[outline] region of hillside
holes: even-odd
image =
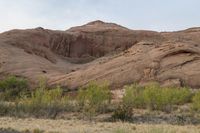
[[[182,86],[186,85],[195,88],[200,88],[200,82],[200,28],[197,27],[175,32],[160,32],[139,30],[132,30],[113,23],[107,23],[100,21],[94,21],[82,26],[74,27],[64,31],[55,31],[41,28],[22,30],[13,30],[0,34],[0,74],[1,78],[7,75],[15,75],[27,78],[33,86],[38,81],[40,77],[46,77],[49,85],[54,85],[59,84],[70,89],[75,89],[86,84],[91,81],[95,80],[99,82],[108,81],[112,88],[121,88],[123,85],[135,82],[142,84],[152,81],[156,81],[165,86],[171,85]]]

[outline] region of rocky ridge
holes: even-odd
[[[33,86],[37,82],[40,77],[46,77],[49,85],[54,85],[59,84],[70,89],[75,89],[86,84],[91,81],[95,80],[99,82],[108,81],[112,88],[121,88],[123,85],[135,82],[143,84],[153,81],[159,82],[164,86],[174,85],[179,86],[189,86],[195,88],[200,88],[200,28],[197,27],[175,32],[161,32],[138,30],[132,30],[113,23],[107,23],[100,21],[94,21],[82,26],[73,27],[65,31],[55,31],[41,28],[22,30],[14,30],[6,32],[0,34],[0,73],[1,77],[11,74],[27,78]]]

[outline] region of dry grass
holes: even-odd
[[[186,125],[188,126],[181,126],[162,124],[155,125],[147,124],[137,124],[127,123],[117,122],[113,123],[103,122],[95,122],[97,123],[87,121],[77,120],[64,120],[58,119],[60,120],[39,119],[29,118],[23,119],[7,117],[1,117],[0,120],[0,128],[10,128],[21,131],[24,131],[28,129],[33,131],[34,129],[38,129],[43,130],[46,132],[70,133],[196,133],[200,132],[200,126]]]

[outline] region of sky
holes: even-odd
[[[91,21],[97,20],[101,20],[107,22],[111,22],[116,23],[122,25],[131,29],[140,30],[170,31],[182,30],[191,27],[200,27],[200,0],[0,0],[0,32],[2,32],[13,29],[23,29],[41,27],[49,29],[60,30],[65,30],[71,27],[75,26],[82,25]]]

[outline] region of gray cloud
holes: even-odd
[[[22,29],[27,28],[32,28],[40,26],[46,28],[64,30],[72,26],[80,25],[94,20],[99,19],[106,21],[118,23],[133,29],[146,29],[163,31],[164,30],[176,30],[183,29],[189,27],[195,26],[199,26],[200,22],[200,7],[199,9],[200,1],[198,0],[170,0],[166,1],[160,0],[153,0],[149,1],[145,0],[14,0],[0,0],[0,14],[1,18],[0,23],[0,32],[12,29],[18,28]]]

